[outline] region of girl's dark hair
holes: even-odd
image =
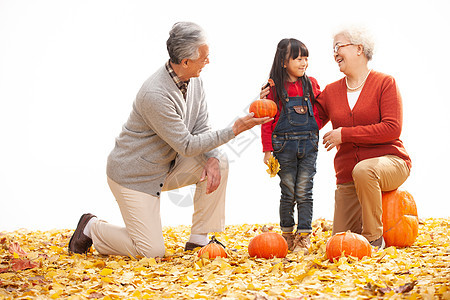
[[[291,38],[289,39],[283,39],[278,43],[272,67],[270,73],[270,77],[274,82],[276,95],[274,100],[278,103],[278,105],[284,106],[284,101],[287,97],[284,87],[285,83],[288,78],[287,69],[283,66],[291,59],[295,59],[300,56],[309,57],[309,52],[306,46],[300,41],[296,39]],[[305,75],[301,77],[302,84],[311,96],[311,100],[314,104],[314,96],[312,92],[312,87],[309,78]]]

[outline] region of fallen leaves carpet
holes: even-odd
[[[329,220],[314,220],[312,240],[312,251],[309,255],[289,253],[286,258],[262,259],[250,258],[247,249],[250,239],[260,233],[262,225],[256,224],[231,225],[215,236],[227,247],[228,257],[211,260],[197,257],[197,251],[184,252],[183,247],[189,236],[189,226],[165,227],[164,234],[167,251],[164,258],[134,258],[99,255],[94,249],[86,255],[68,255],[67,244],[73,230],[30,231],[0,232],[0,299],[333,299],[337,298],[356,299],[384,298],[395,299],[450,299],[450,218],[421,220],[418,237],[413,246],[406,248],[387,248],[361,260],[342,257],[336,262],[329,262],[326,257],[325,244],[331,234]],[[274,226],[274,232],[280,232],[276,224],[267,224]]]

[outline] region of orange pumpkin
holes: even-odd
[[[275,102],[271,100],[267,99],[259,99],[254,101],[253,101],[250,106],[249,111],[254,113],[254,117],[258,118],[267,117],[274,117],[276,114],[277,110],[277,106]]]
[[[227,254],[222,243],[219,242],[215,237],[213,235],[209,243],[201,248],[198,253],[198,257],[206,257],[210,259],[213,259],[217,257],[222,257],[226,258]]]
[[[387,246],[407,247],[412,245],[418,236],[418,223],[419,223],[416,204],[411,194],[407,191],[396,190],[383,193],[382,200],[382,210],[383,236]]]
[[[341,232],[336,234],[329,239],[326,245],[326,251],[327,257],[330,261],[337,260],[342,256],[340,255],[356,257],[360,259],[365,256],[369,256],[370,257],[372,253],[372,249],[370,244],[366,238],[359,234],[348,231],[346,232]]]
[[[283,258],[287,256],[288,250],[288,246],[286,241],[280,234],[273,232],[264,232],[254,237],[250,242],[248,248],[249,255],[252,257],[265,258],[275,258],[273,257]]]

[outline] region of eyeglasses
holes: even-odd
[[[337,53],[341,47],[345,47],[350,45],[354,45],[355,44],[349,43],[347,44],[338,45],[338,44],[334,46],[334,53]]]

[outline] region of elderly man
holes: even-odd
[[[126,227],[119,227],[98,219],[92,214],[83,214],[69,243],[69,251],[75,253],[86,253],[92,244],[99,253],[107,255],[141,256],[148,257],[164,256],[165,250],[160,214],[160,192],[179,188],[191,184],[196,184],[190,240],[185,244],[185,250],[190,250],[207,244],[209,232],[223,231],[225,220],[225,196],[228,173],[228,162],[225,156],[220,154],[216,148],[232,139],[242,132],[271,120],[267,118],[254,118],[251,114],[239,119],[230,127],[212,132],[208,122],[208,116],[202,82],[199,77],[202,70],[209,61],[209,50],[203,29],[194,23],[182,22],[174,24],[167,42],[169,61],[146,80],[137,95],[129,117],[116,141],[115,146],[108,158],[107,167],[108,184],[117,201]]]

